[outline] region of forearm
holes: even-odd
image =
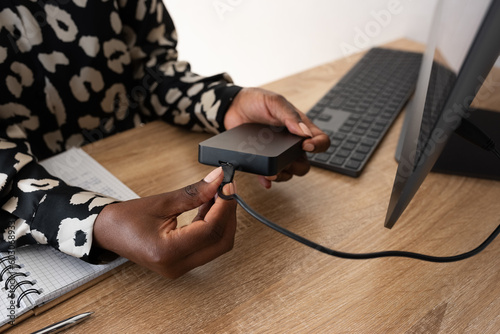
[[[9,138],[5,127],[2,127],[0,135],[0,228],[8,233],[0,234],[0,250],[5,251],[14,243],[18,247],[32,243],[48,244],[65,253],[89,261],[91,255],[93,227],[96,218],[105,205],[116,200],[101,195],[68,185],[61,180],[49,174],[36,160],[31,154],[29,144],[22,138]]]

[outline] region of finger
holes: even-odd
[[[227,221],[235,216],[236,208],[236,201],[232,200],[224,200],[218,197],[210,208],[206,213],[203,220],[196,221],[187,226],[182,229],[173,231],[167,235],[168,242],[176,252],[176,257],[184,257],[191,253],[217,242],[223,234]],[[227,185],[223,188],[226,190],[231,186]]]
[[[319,152],[326,151],[331,143],[329,137],[325,134],[315,125],[311,122],[309,118],[284,98],[278,95],[274,95],[271,99],[273,101],[269,103],[269,109],[272,115],[288,128],[287,129],[292,133],[307,138],[303,143],[302,147],[305,151],[312,152]]]
[[[203,180],[172,192],[165,195],[165,202],[177,215],[182,213],[198,207],[214,198],[219,186],[223,179],[222,167],[218,167],[208,174]]]
[[[281,182],[290,180],[293,176],[294,175],[290,172],[286,170],[283,170],[278,174],[276,180],[275,178],[275,182]]]
[[[284,169],[280,174],[282,174],[282,172],[286,172],[292,175],[302,176],[308,173],[310,169],[310,164],[306,156],[304,155],[298,159]],[[276,181],[283,181],[278,174],[278,179],[277,177]]]
[[[272,185],[271,180],[267,179],[269,178],[273,178],[276,179],[277,177],[278,176],[267,177],[259,175],[258,178],[259,184],[265,188],[268,189],[270,189]]]
[[[302,123],[310,130],[312,134],[311,138],[305,139],[302,145],[303,150],[307,152],[323,152],[327,150],[330,145],[330,138],[305,116]]]
[[[236,201],[232,200],[228,201],[218,197],[214,204],[206,215],[204,221],[197,221],[187,227],[192,227],[188,231],[198,247],[192,249],[186,256],[170,267],[174,271],[184,273],[194,268],[207,263],[232,249],[234,242],[234,237],[236,230]],[[234,189],[233,184],[229,184],[224,187],[224,194],[229,195],[234,193]],[[227,190],[231,187],[233,190]]]
[[[275,125],[285,125],[291,133],[304,137],[314,137],[308,125],[304,124],[304,119],[308,119],[305,115],[286,99],[282,96],[277,94],[264,94],[268,110],[274,121]]]
[[[271,187],[270,182],[273,181],[279,182],[283,181],[287,181],[291,179],[295,175],[302,176],[308,173],[310,169],[310,164],[305,154],[302,155],[302,156],[282,170],[277,175],[261,177],[264,179],[264,182],[261,181],[261,184],[269,188]]]
[[[214,199],[212,199],[212,200],[201,205],[198,210],[197,215],[193,218],[192,222],[199,220],[204,220],[204,218],[206,214],[214,203]]]
[[[330,139],[326,134],[322,134],[320,135],[304,141],[302,147],[304,151],[312,153],[324,152],[325,151],[329,148],[330,144]]]

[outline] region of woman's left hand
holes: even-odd
[[[285,126],[292,133],[306,138],[303,142],[302,147],[305,152],[321,152],[326,151],[330,144],[329,137],[316,126],[301,112],[282,96],[266,90],[258,88],[243,88],[236,96],[225,116],[224,123],[225,129],[230,129],[244,123],[255,123],[268,124],[274,126]],[[278,175],[272,176],[259,176],[259,181],[265,188],[271,188],[271,181],[285,181],[290,179],[295,175],[301,176],[306,174],[309,170],[310,166],[305,153],[303,156],[281,171]]]

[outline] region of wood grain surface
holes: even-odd
[[[500,329],[500,240],[495,241],[479,255],[458,263],[436,264],[401,258],[389,258],[364,261],[337,259],[303,246],[265,227],[238,208],[238,226],[234,249],[211,263],[196,269],[177,280],[169,280],[132,263],[121,266],[103,281],[53,308],[20,324],[8,333],[27,333],[78,313],[95,311],[91,318],[71,329],[71,333],[477,333],[498,333]],[[432,173],[427,178],[404,214],[392,230],[382,227],[397,166],[393,157],[402,122],[400,115],[360,178],[353,178],[313,167],[305,177],[297,177],[266,190],[259,185],[254,175],[236,174],[237,192],[257,211],[286,228],[329,247],[350,252],[368,252],[386,250],[406,250],[435,255],[450,255],[470,250],[483,241],[500,222],[500,183],[492,181]],[[179,188],[203,178],[212,168],[197,163],[197,145],[209,135],[188,132],[160,122],[154,122],[84,147],[86,151],[139,195],[146,196]],[[361,56],[355,55],[270,83],[264,87],[282,94],[303,111],[307,111]],[[421,45],[402,40],[388,46],[408,50],[423,50]],[[189,223],[192,216],[188,213],[182,222]]]

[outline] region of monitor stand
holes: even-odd
[[[453,132],[446,146],[433,168],[432,171],[442,173],[452,174],[473,177],[500,180],[500,160],[495,155],[476,146]],[[491,137],[495,142],[497,149],[500,149],[500,112],[480,109],[471,110],[469,120]]]

